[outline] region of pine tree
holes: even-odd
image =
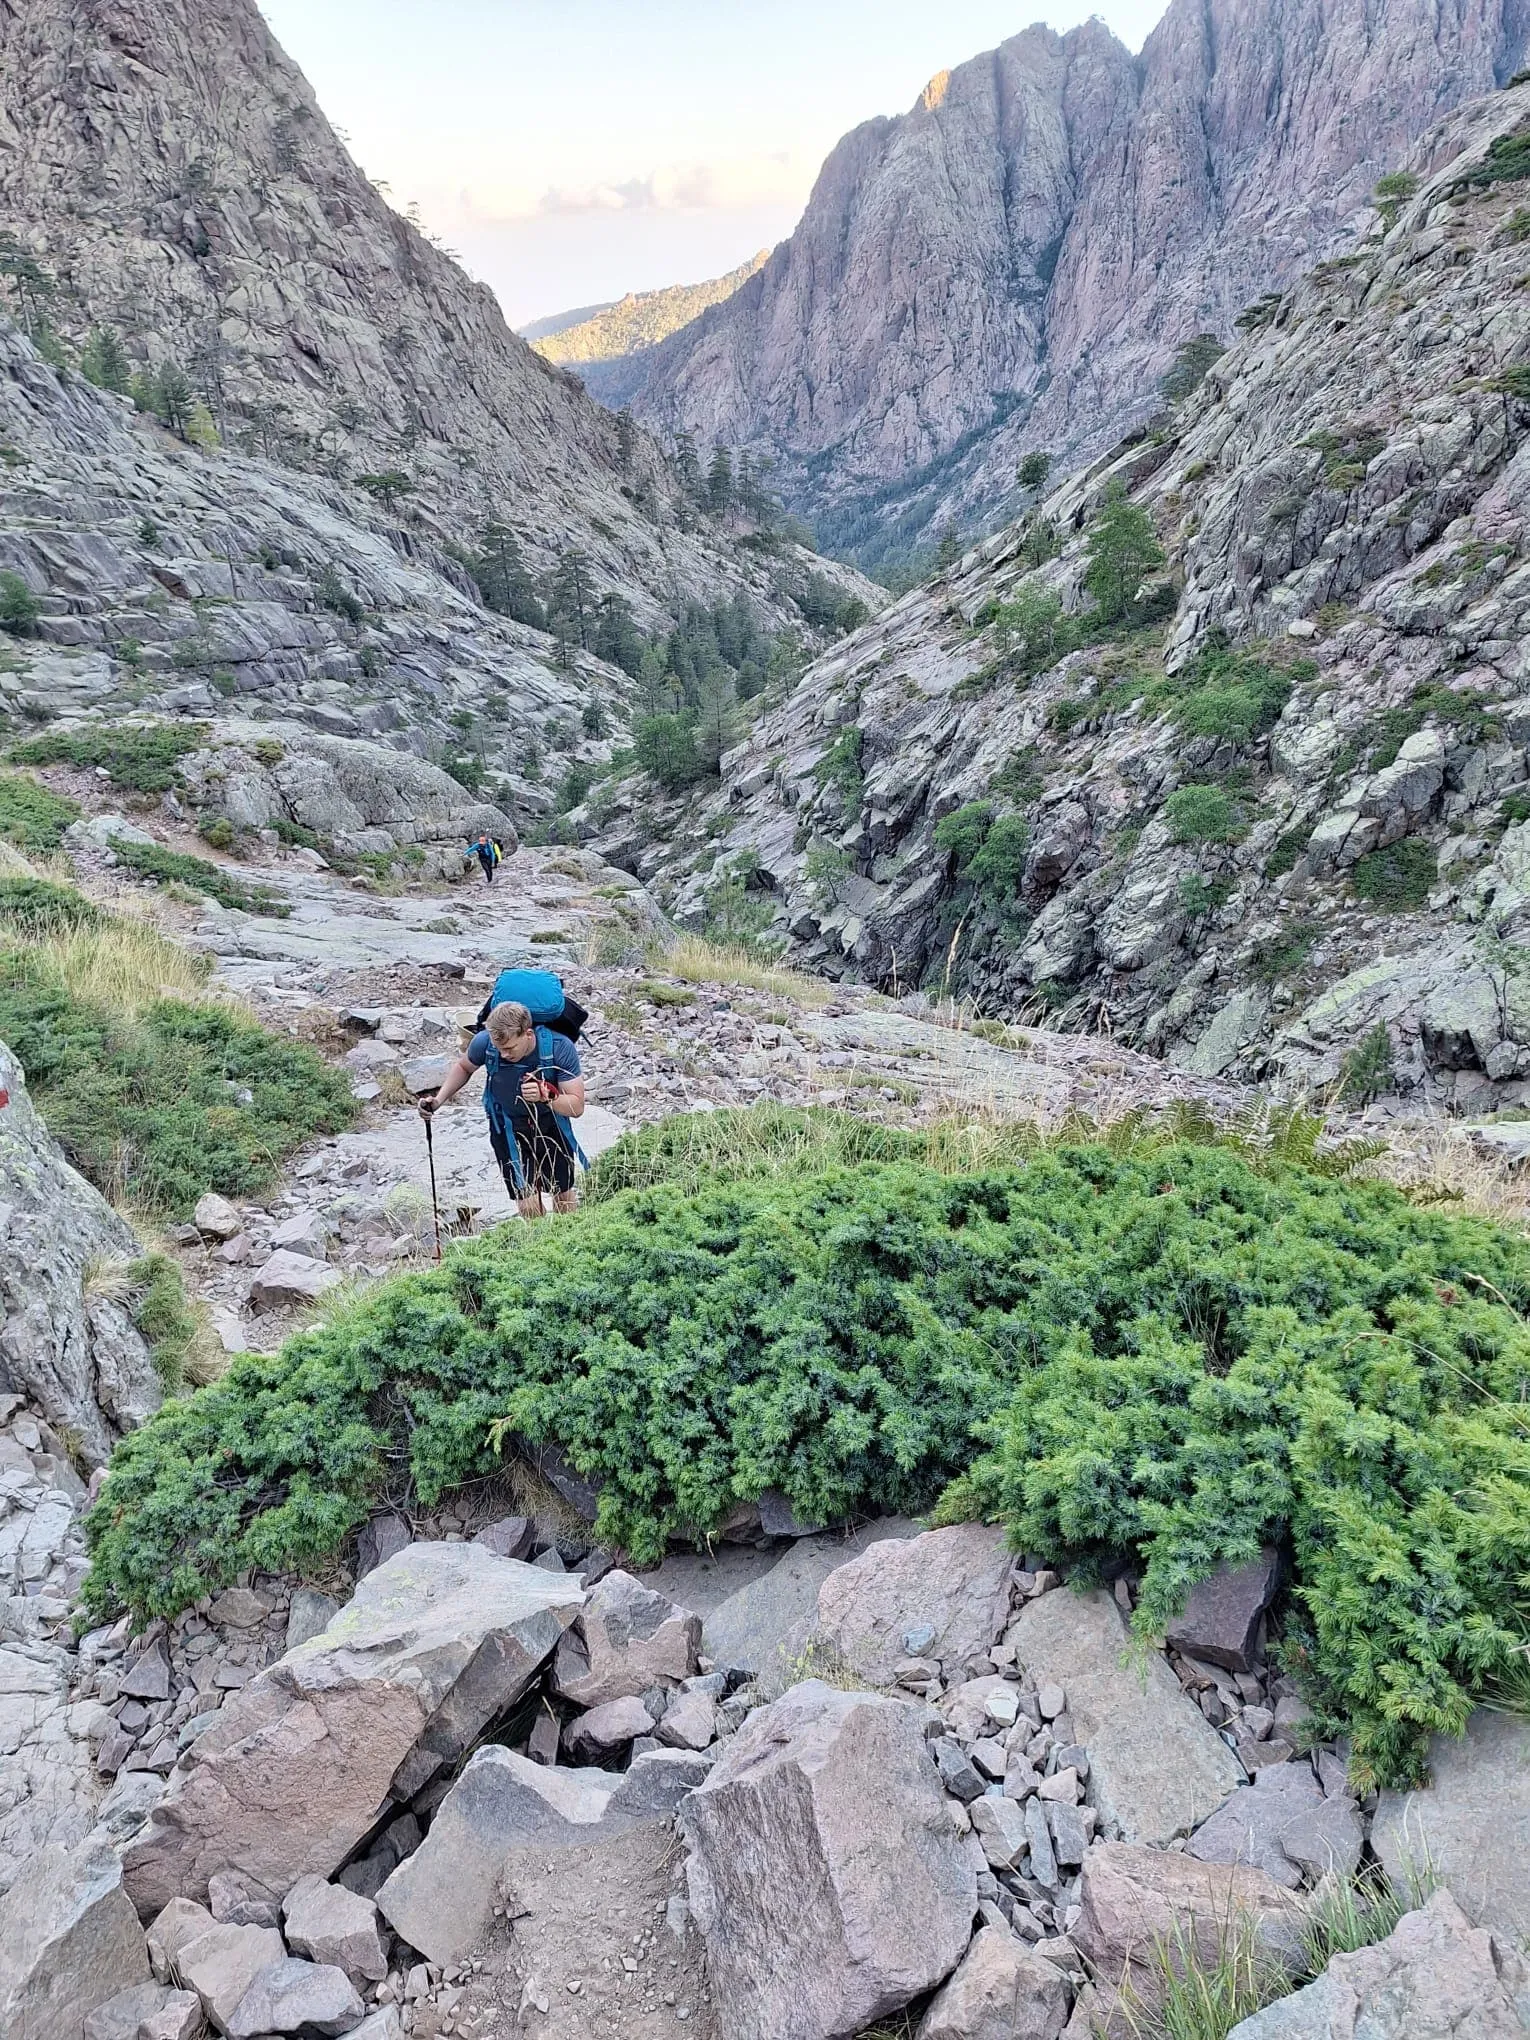
[[[675,445],[674,470],[684,497],[697,504],[704,502],[706,491],[701,472],[694,435],[688,431],[683,431],[678,435]]]
[[[671,704],[672,687],[670,671],[664,651],[657,645],[650,643],[642,653],[637,676],[639,705],[646,715],[659,715]]]
[[[732,508],[735,498],[735,485],[732,455],[726,447],[718,446],[714,451],[707,478],[706,493],[707,506],[714,515],[724,515]]]
[[[588,615],[590,576],[588,559],[578,547],[570,547],[562,556],[553,576],[547,600],[547,613],[555,628],[564,627],[570,645],[575,643],[583,650],[589,650],[589,619]]]
[[[1050,453],[1038,451],[1026,455],[1019,464],[1018,479],[1022,488],[1029,490],[1039,490],[1047,480],[1052,467],[1052,457]]]
[[[637,444],[637,429],[630,410],[624,407],[616,416],[617,455],[620,471],[625,475],[631,475]]]
[[[548,627],[546,614],[523,558],[517,538],[511,527],[498,517],[491,517],[482,528],[479,551],[471,568],[486,607],[540,630]]]
[[[937,571],[948,572],[959,560],[963,551],[961,536],[954,522],[948,521],[942,528],[937,538],[936,559]]]
[[[48,305],[55,294],[57,286],[51,274],[12,235],[0,233],[0,276],[17,305],[23,330],[33,339],[48,326]]]
[[[93,330],[81,354],[80,369],[85,378],[100,388],[119,394],[128,395],[132,380],[132,366],[116,332],[111,327],[97,326]]]
[[[737,699],[733,675],[726,666],[719,664],[709,670],[702,679],[696,729],[696,748],[698,757],[706,770],[716,775],[720,768],[720,758],[735,740],[737,729]]]
[[[617,665],[630,676],[636,678],[640,672],[645,646],[626,598],[613,591],[601,597],[598,609],[593,648],[597,656]]]
[[[1090,531],[1087,544],[1088,562],[1084,578],[1085,587],[1094,598],[1104,622],[1116,622],[1127,613],[1146,574],[1164,563],[1164,554],[1147,510],[1131,502],[1119,479],[1108,486],[1098,520]]]

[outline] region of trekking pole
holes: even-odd
[[[431,1116],[425,1115],[424,1121],[429,1167],[435,1243],[435,1260],[439,1264],[442,1258],[440,1234],[439,1207],[433,1149],[433,1128]]]

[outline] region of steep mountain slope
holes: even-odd
[[[689,596],[715,599],[740,585],[728,547],[681,515],[673,477],[646,437],[623,451],[612,418],[509,331],[490,292],[386,205],[341,145],[300,73],[271,38],[253,0],[174,0],[147,10],[120,0],[0,0],[0,229],[19,239],[57,283],[45,315],[76,348],[98,322],[116,329],[136,363],[180,362],[207,400],[227,438],[251,451],[337,476],[396,471],[407,479],[406,505],[425,528],[461,536],[493,512],[512,521],[534,564],[546,567],[567,544],[583,547],[603,585],[622,590],[651,619]]]
[[[737,295],[646,356],[634,411],[661,429],[775,452],[826,541],[867,561],[925,538],[941,519],[982,520],[1012,496],[1017,455],[1029,448],[1077,458],[1098,451],[1146,406],[1178,343],[1206,328],[1226,338],[1241,309],[1334,249],[1381,174],[1395,169],[1414,137],[1451,108],[1506,81],[1523,59],[1530,19],[1524,0],[1382,0],[1174,0],[1137,60],[1096,19],[1060,38],[1040,25],[933,82],[907,116],[871,121],[847,136],[827,160],[799,229]]]
[[[558,324],[544,336],[532,335],[537,352],[554,363],[574,368],[591,391],[613,407],[625,402],[628,386],[642,370],[627,358],[654,346],[736,292],[769,259],[769,250],[762,250],[724,276],[701,283],[627,295],[584,318]]]
[[[231,716],[277,718],[343,739],[377,738],[416,758],[476,761],[521,816],[550,808],[549,781],[576,751],[603,757],[610,744],[590,741],[580,718],[586,702],[599,702],[608,731],[623,716],[626,676],[581,652],[558,671],[547,635],[484,611],[457,564],[329,480],[227,452],[200,453],[135,413],[131,405],[43,362],[23,337],[0,320],[0,567],[25,586],[38,613],[0,641],[0,704],[20,736],[61,718],[119,722],[128,715],[168,716],[217,725]],[[475,796],[459,789],[464,826],[476,820]]]
[[[1530,84],[1489,97],[1445,121],[1413,159],[1426,180],[1389,231],[1380,224],[1352,257],[1320,266],[1275,304],[1161,432],[1137,437],[1052,494],[1042,517],[1002,532],[817,663],[783,707],[726,759],[723,791],[665,846],[643,792],[605,818],[602,847],[658,883],[681,914],[696,916],[730,873],[772,901],[800,959],[890,986],[953,990],[993,1016],[1053,1013],[1205,1072],[1414,1087],[1454,1102],[1530,1103]],[[1144,511],[1112,625],[1105,526],[1128,527]]]

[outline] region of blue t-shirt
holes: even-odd
[[[527,1075],[538,1075],[560,1084],[582,1074],[576,1045],[561,1034],[546,1031],[541,1038],[549,1045],[545,1057],[539,1048],[518,1061],[512,1061],[500,1050],[498,1072],[492,1080],[494,1098],[501,1110],[513,1120],[525,1121],[530,1115],[521,1095],[521,1084]],[[491,1041],[487,1030],[479,1030],[466,1051],[468,1061],[475,1067],[482,1067],[486,1062]]]

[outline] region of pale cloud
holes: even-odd
[[[615,183],[604,182],[582,187],[550,186],[541,196],[535,211],[543,215],[564,215],[592,211],[644,211],[705,209],[733,202],[726,191],[730,180],[711,165],[697,164],[679,168],[665,168]]]

